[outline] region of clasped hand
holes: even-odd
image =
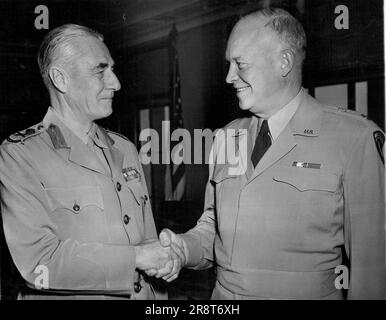
[[[160,232],[159,239],[149,239],[139,245],[135,246],[136,256],[136,267],[141,270],[142,270],[149,276],[153,276],[164,279],[165,281],[170,282],[176,279],[181,269],[185,265],[186,259],[184,242],[181,237],[168,229],[165,229]]]

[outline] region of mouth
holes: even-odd
[[[103,99],[112,100],[114,96],[114,92],[110,92],[112,93],[105,94],[107,95],[102,98]]]
[[[248,89],[250,87],[248,86],[244,86],[246,87],[235,88],[237,93],[242,92]]]

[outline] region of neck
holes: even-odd
[[[292,100],[299,92],[301,88],[300,84],[289,85],[277,92],[271,101],[271,106],[267,108],[268,112],[264,114],[260,114],[256,113],[257,116],[262,118],[264,119],[268,119],[280,110]]]
[[[67,102],[62,95],[58,95],[54,93],[50,93],[50,102],[52,107],[67,123],[71,123],[76,124],[77,127],[80,128],[86,132],[89,130],[93,122],[91,121],[83,115],[76,112],[76,109],[71,107]]]

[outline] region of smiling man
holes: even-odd
[[[175,256],[170,248],[161,247],[158,240],[151,240],[157,236],[143,173],[135,146],[124,137],[104,129],[93,121],[111,115],[114,94],[121,88],[113,69],[114,63],[100,33],[79,25],[64,25],[49,32],[42,42],[38,56],[39,67],[50,97],[51,104],[42,122],[30,128],[12,135],[0,146],[1,209],[6,240],[13,260],[27,286],[21,292],[18,298],[31,299],[103,299],[107,298],[146,299],[163,298],[162,288],[153,288],[144,272],[149,268],[162,269],[172,271]]]
[[[279,9],[264,9],[245,16],[236,24],[229,38],[226,51],[229,68],[226,81],[233,86],[241,109],[250,111],[251,117],[234,120],[225,129],[246,129],[248,134],[234,136],[236,146],[247,139],[248,143],[247,158],[242,162],[247,164],[246,172],[239,175],[231,174],[232,163],[216,163],[211,167],[206,190],[205,211],[195,227],[186,233],[178,235],[169,230],[162,231],[160,236],[168,237],[170,243],[183,249],[180,265],[201,270],[215,264],[217,281],[212,295],[212,299],[342,299],[341,283],[349,280],[348,299],[385,299],[385,217],[383,145],[385,136],[374,123],[349,110],[322,105],[308,94],[301,86],[301,69],[305,57],[306,39],[302,25],[286,11]],[[338,276],[339,270],[346,270],[342,265],[346,253],[349,273]],[[178,271],[166,275],[158,274],[169,281],[176,278]],[[221,146],[230,141],[218,141],[217,145]]]

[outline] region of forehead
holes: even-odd
[[[261,18],[249,18],[247,17],[237,23],[233,29],[227,43],[226,55],[226,59],[229,60],[241,57],[248,58],[246,57],[252,56],[259,52],[263,52],[272,47],[271,44],[277,43],[277,38],[273,31],[269,28],[264,26],[267,21]]]
[[[78,61],[81,64],[87,65],[92,67],[101,63],[114,64],[108,49],[104,43],[100,40],[94,37],[80,37],[75,39],[74,39],[72,43],[75,48],[75,54],[74,59]]]

